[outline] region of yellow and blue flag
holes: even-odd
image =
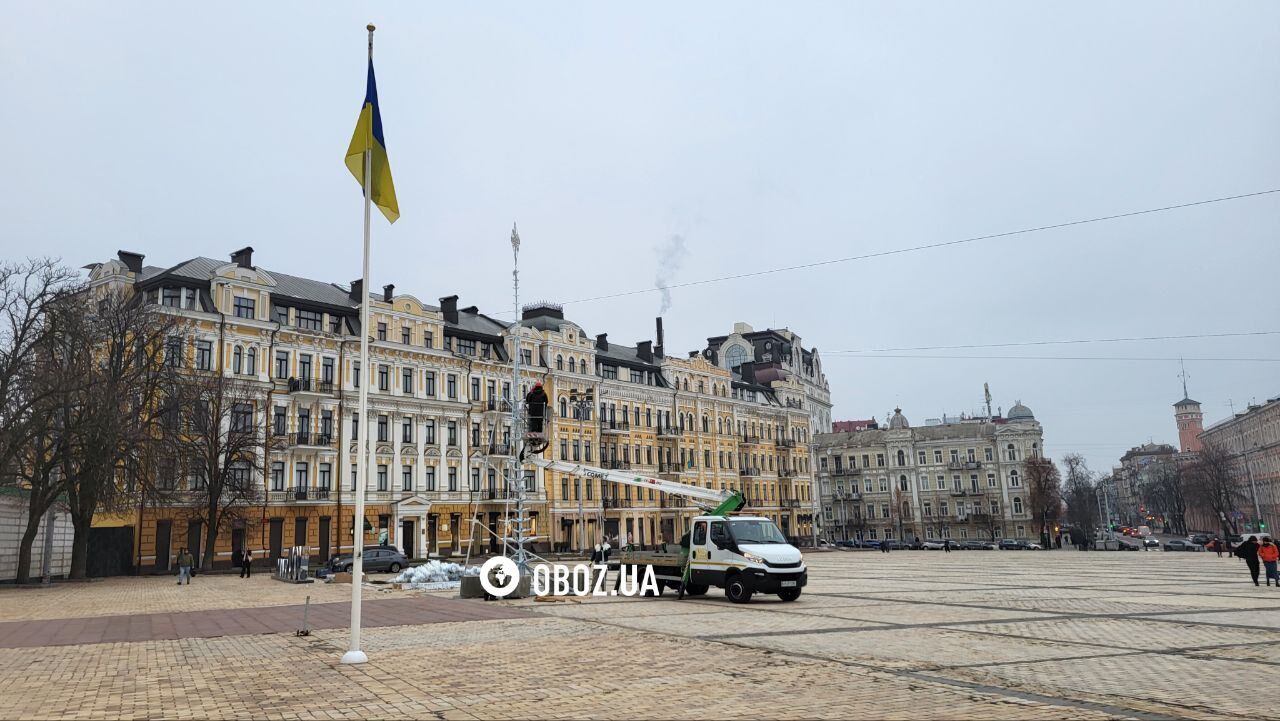
[[[386,148],[379,108],[373,64],[369,58],[366,96],[345,159],[345,164],[363,188],[365,184],[364,171],[365,167],[364,154],[367,149],[372,151],[371,163],[370,196],[372,201],[390,222],[394,223],[400,216]]]

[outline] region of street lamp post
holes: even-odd
[[[588,388],[583,392],[574,387],[570,392],[570,403],[573,407],[578,421],[579,443],[583,444],[580,452],[585,461],[585,419],[590,410],[594,405],[594,389]],[[585,533],[585,514],[583,504],[583,497],[587,480],[579,474],[576,492],[578,507],[578,528],[579,551],[585,551],[586,542]]]

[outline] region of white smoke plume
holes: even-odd
[[[673,234],[665,245],[656,249],[658,256],[658,265],[655,277],[655,286],[661,293],[661,304],[659,315],[665,314],[672,305],[671,293],[669,288],[685,257],[688,253],[684,237],[678,234]]]

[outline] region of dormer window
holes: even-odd
[[[256,317],[256,300],[252,298],[242,297],[234,297],[234,313],[237,318],[252,319]]]

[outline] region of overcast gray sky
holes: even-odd
[[[50,253],[78,266],[132,248],[158,266],[253,245],[263,267],[343,283],[360,274],[361,199],[342,161],[364,91],[366,22],[378,24],[375,58],[385,131],[403,215],[393,227],[375,216],[374,279],[430,301],[453,293],[489,312],[511,312],[509,229],[518,220],[522,237],[522,299],[572,300],[653,286],[662,248],[678,233],[688,250],[671,281],[690,281],[1280,187],[1280,2],[853,3],[566,3],[402,4],[366,9],[298,4],[5,3],[0,29],[0,133],[7,141],[0,191],[4,257]],[[1051,454],[1080,451],[1101,471],[1134,443],[1176,440],[1171,404],[1181,396],[1176,358],[1280,358],[1280,336],[976,350],[916,351],[917,355],[1124,356],[1167,360],[1129,361],[850,357],[831,351],[1068,339],[1278,330],[1279,195],[673,291],[666,322],[669,349],[692,350],[741,322],[792,329],[823,351],[838,418],[881,417],[898,403],[911,421],[978,408],[986,381],[1000,406],[1022,399],[1042,421]],[[1191,391],[1212,422],[1249,400],[1280,394],[1276,363],[1187,360]],[[568,316],[625,344],[651,337],[658,295],[568,305]]]

